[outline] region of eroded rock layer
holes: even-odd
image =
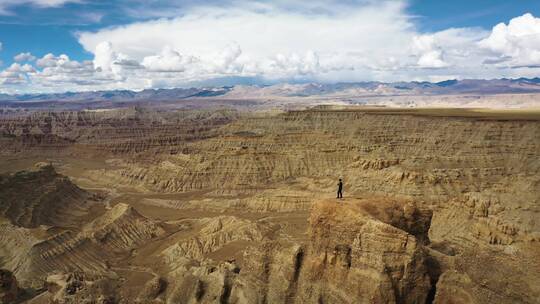
[[[40,164],[41,167],[36,171],[24,171],[9,175],[0,175],[0,215],[8,219],[15,225],[27,228],[35,228],[41,225],[58,226],[72,226],[76,224],[77,218],[83,216],[87,211],[88,205],[84,202],[92,197],[90,194],[76,186],[66,177],[58,174],[52,166],[47,164]]]
[[[177,153],[185,142],[203,139],[215,136],[215,128],[231,121],[237,116],[234,112],[225,110],[221,111],[189,111],[159,112],[137,108],[88,111],[40,112],[31,113],[24,115],[0,117],[0,154],[29,154],[39,152],[51,155],[55,153],[72,154],[101,154],[105,153],[120,154],[135,154],[145,151],[151,151],[165,153]]]
[[[282,113],[238,113],[225,110],[160,112],[140,109],[74,112],[36,113],[0,120],[2,171],[12,172],[0,175],[0,266],[13,274],[4,280],[17,283],[17,294],[8,285],[4,296],[36,303],[287,303],[540,303],[540,117],[515,113],[449,110],[333,109],[322,108]],[[344,179],[345,200],[332,199],[338,178]],[[35,161],[47,161],[36,170],[15,172]]]

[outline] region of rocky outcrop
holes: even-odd
[[[167,283],[164,279],[159,277],[155,277],[146,283],[143,289],[138,296],[138,301],[141,302],[147,302],[151,301],[155,299],[161,294],[164,292],[167,287]]]
[[[134,248],[144,242],[161,235],[165,232],[162,227],[157,224],[153,221],[140,215],[134,208],[126,204],[121,203],[116,205],[110,210],[100,217],[85,226],[81,234],[98,243],[100,247],[104,247],[107,251],[123,251]]]
[[[174,282],[173,286],[167,288],[166,304],[184,303],[253,303],[233,300],[232,295],[232,291],[233,285],[237,283],[240,277],[238,273],[238,268],[232,263],[225,262],[217,266],[195,263],[189,263],[177,269],[169,275],[174,276],[170,283]]]
[[[28,228],[35,228],[41,225],[58,226],[66,227],[79,225],[81,217],[86,214],[88,207],[87,200],[91,199],[92,195],[76,186],[68,178],[57,173],[51,165],[41,164],[35,171],[23,171],[8,175],[0,175],[0,216],[7,218],[15,225]]]
[[[363,212],[367,206],[379,209],[378,213],[387,216],[392,207],[384,206],[386,202],[375,202],[371,205],[367,202],[347,202],[342,204],[334,202],[324,202],[316,204],[310,219],[311,234],[308,252],[312,258],[308,260],[306,270],[311,278],[319,284],[320,294],[311,296],[313,300],[318,299],[330,303],[424,303],[430,288],[430,282],[425,263],[426,255],[420,243],[415,236],[399,228],[411,228],[404,225],[395,225],[394,221],[386,223],[380,219],[374,218]],[[403,219],[413,222],[414,218],[403,216]]]
[[[20,291],[15,276],[9,271],[4,269],[0,269],[0,304],[6,304],[17,303],[19,299]]]
[[[423,246],[429,225],[430,213],[419,209],[409,202],[379,199],[367,200],[349,200],[342,203],[327,199],[315,204],[310,218],[308,239],[300,243],[261,237],[260,232],[263,228],[244,220],[222,217],[191,222],[188,226],[197,231],[197,237],[185,239],[162,252],[168,264],[166,295],[167,303],[424,303],[428,297],[431,289],[431,278],[427,266],[428,255]],[[205,254],[218,250],[227,244],[239,240],[245,240],[258,243],[249,247],[244,251],[243,261],[238,265],[233,261],[224,261],[214,264]],[[414,223],[427,223],[420,228]],[[152,292],[153,297],[163,292]]]
[[[441,275],[436,287],[435,303],[537,303],[540,298],[540,290],[538,283],[540,279],[539,239],[535,221],[528,220],[532,214],[522,213],[519,205],[502,204],[495,198],[480,194],[472,194],[461,200],[455,200],[441,206],[435,210],[429,236],[432,243],[430,247],[436,251],[434,255],[440,266]],[[522,218],[518,222],[515,217]]]
[[[477,303],[481,304],[494,303],[538,303],[539,299],[538,276],[539,267],[537,254],[533,256],[521,253],[509,253],[485,248],[477,249],[470,248],[451,258],[452,263],[450,267],[445,266],[436,286],[436,291],[433,303]]]
[[[174,264],[178,257],[202,260],[206,255],[215,251],[223,247],[232,242],[240,241],[251,242],[260,242],[265,238],[268,228],[253,222],[229,216],[224,216],[220,217],[202,219],[194,222],[195,228],[198,229],[196,236],[182,240],[163,251],[163,254],[167,262]]]
[[[45,284],[47,291],[30,302],[40,303],[38,301],[50,303],[66,304],[87,303],[114,304],[120,302],[116,297],[116,291],[118,284],[114,278],[105,277],[90,279],[85,277],[84,273],[76,272],[70,273],[60,273],[48,276]]]
[[[348,200],[345,204],[329,200],[315,204],[310,218],[309,239],[304,245],[286,242],[267,241],[246,251],[244,256],[245,260],[238,276],[231,274],[232,282],[228,303],[424,303],[428,297],[431,285],[426,263],[427,254],[415,236],[384,221],[392,216],[386,213],[400,205],[402,209],[411,208],[395,202],[389,202]],[[386,216],[382,218],[373,216],[375,209],[375,213]],[[406,214],[403,218],[411,220]]]

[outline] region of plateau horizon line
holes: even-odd
[[[387,86],[402,90],[408,90],[434,87],[449,88],[461,84],[473,85],[488,84],[499,84],[498,90],[501,85],[522,84],[527,84],[533,86],[537,86],[540,91],[540,77],[534,77],[530,78],[526,77],[510,78],[503,77],[501,78],[450,78],[439,81],[416,80],[404,81],[397,81],[389,82],[376,80],[327,82],[321,81],[303,81],[251,82],[227,83],[227,81],[207,84],[196,84],[181,86],[159,87],[150,87],[138,89],[123,88],[96,90],[76,90],[54,91],[43,91],[12,93],[0,91],[0,98],[11,96],[63,95],[68,94],[94,93],[113,92],[130,92],[134,93],[167,91],[180,90],[212,90],[221,91],[225,90],[229,91],[235,88],[250,88],[257,89],[285,87],[303,87],[307,86],[327,88],[346,86],[354,86],[368,88],[375,85]],[[514,93],[515,90],[510,90],[509,93]],[[198,96],[201,97],[213,97],[211,96]],[[425,87],[415,87],[419,85]],[[486,94],[491,94],[487,91]]]

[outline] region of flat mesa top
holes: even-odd
[[[516,109],[499,109],[477,108],[402,108],[358,106],[319,106],[303,111],[306,112],[352,112],[382,115],[409,115],[420,116],[443,117],[468,118],[487,120],[513,120],[536,121],[540,121],[540,108]],[[301,111],[290,111],[293,112],[303,112]]]

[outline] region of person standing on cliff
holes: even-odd
[[[342,190],[343,192],[343,186],[342,179],[339,179],[338,185],[337,196],[338,199],[343,197]]]

